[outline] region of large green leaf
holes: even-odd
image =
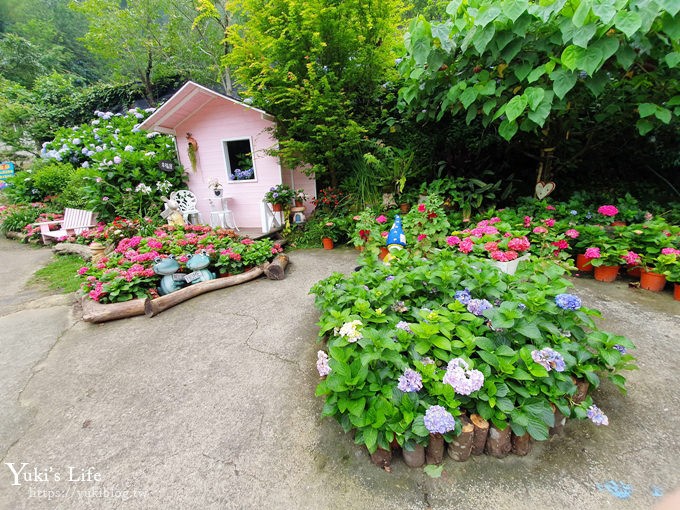
[[[457,12],[463,1],[464,0],[452,0],[447,6],[446,10],[447,14],[449,14],[455,16]]]
[[[520,96],[514,96],[507,104],[505,112],[508,121],[513,122],[517,118],[523,113],[527,106],[527,98]]]
[[[655,128],[653,123],[646,119],[639,119],[636,123],[636,127],[640,135],[644,136],[645,135]]]
[[[586,48],[589,42],[597,31],[597,27],[595,23],[590,23],[585,25],[574,32],[572,39],[574,44],[583,48]]]
[[[671,120],[672,116],[672,115],[671,111],[667,109],[662,107],[658,107],[655,113],[656,118],[663,122],[665,124],[669,124]]]
[[[623,10],[618,12],[614,19],[614,23],[617,29],[621,30],[626,36],[630,38],[641,28],[642,22],[640,15],[636,12]]]
[[[516,133],[519,128],[515,122],[510,122],[506,119],[499,125],[499,135],[508,142]]]
[[[469,87],[463,91],[459,98],[461,102],[466,109],[475,101],[478,95],[478,91],[473,87]]]
[[[528,87],[524,92],[524,96],[526,97],[528,105],[531,110],[536,110],[540,105],[545,95],[545,90],[540,87]]]
[[[677,66],[680,61],[680,52],[672,52],[668,54],[664,57],[665,61],[669,67],[669,68],[673,68]]]
[[[657,107],[657,105],[652,103],[643,103],[639,105],[638,106],[638,111],[641,118],[644,118],[655,114]]]
[[[528,6],[528,0],[507,0],[503,2],[501,7],[504,15],[508,18],[514,23],[526,10]]]
[[[551,111],[551,107],[554,96],[553,90],[546,90],[544,97],[541,103],[538,108],[534,111],[530,111],[527,116],[531,121],[535,122],[538,126],[542,127],[549,116]]]
[[[590,12],[591,6],[591,0],[581,0],[578,4],[578,6],[572,17],[573,24],[577,27],[583,27],[588,16]]]
[[[592,76],[599,68],[603,62],[602,57],[602,51],[594,46],[586,49],[577,59],[577,66],[587,72],[589,76]]]
[[[361,399],[349,401],[347,404],[347,409],[352,415],[356,416],[360,416],[364,411],[366,402],[366,398],[362,397]]]
[[[483,5],[479,10],[473,24],[484,27],[490,23],[497,18],[500,13],[502,12],[500,7],[493,5]]]
[[[543,75],[546,73],[545,66],[539,66],[539,67],[532,70],[527,77],[527,81],[528,83],[532,83],[536,81]]]
[[[553,91],[558,98],[563,99],[569,91],[573,88],[577,81],[577,76],[572,72],[568,72],[563,69],[559,69],[551,73],[550,77],[553,81]]]
[[[592,10],[595,15],[599,17],[603,24],[607,24],[613,19],[617,12],[614,0],[596,0],[592,6]]]
[[[584,51],[584,49],[575,45],[568,45],[563,51],[560,58],[562,66],[570,70],[576,69],[578,60]]]
[[[680,13],[680,2],[677,0],[656,0],[656,3],[669,13],[670,13],[674,18],[679,11]]]

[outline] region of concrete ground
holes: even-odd
[[[569,422],[563,435],[536,445],[529,456],[499,460],[482,456],[458,464],[447,458],[442,478],[434,479],[395,458],[391,474],[376,468],[334,421],[320,419],[321,401],[315,397],[317,313],[308,290],[313,283],[335,271],[352,271],[357,252],[347,249],[294,251],[285,281],[261,280],[203,295],[152,318],[139,317],[97,325],[81,322],[69,296],[55,296],[25,285],[32,272],[49,260],[51,252],[0,239],[0,459],[0,509],[157,509],[229,508],[240,509],[455,509],[459,508],[518,509],[649,509],[677,486],[680,472],[680,400],[677,389],[680,378],[680,304],[667,292],[660,294],[629,288],[626,282],[604,284],[588,279],[574,280],[585,305],[602,310],[606,329],[628,335],[637,345],[640,370],[630,373],[628,397],[606,384],[595,394],[597,403],[609,417],[609,427],[596,427],[589,422]]]

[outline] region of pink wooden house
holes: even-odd
[[[217,218],[210,213],[222,208],[209,185],[216,180],[222,185],[226,208],[233,213],[233,220],[239,228],[269,230],[271,213],[269,206],[263,203],[265,192],[277,184],[286,184],[295,189],[303,189],[309,198],[305,205],[307,216],[312,209],[311,199],[316,197],[315,179],[307,176],[300,171],[282,168],[278,158],[268,153],[277,147],[277,141],[273,136],[274,118],[263,111],[189,81],[140,125],[141,129],[160,132],[174,136],[179,158],[189,177],[188,187],[197,196],[197,208],[206,224]],[[189,135],[195,142],[195,169],[189,158]]]

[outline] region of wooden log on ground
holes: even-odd
[[[431,433],[430,436],[428,445],[426,449],[426,460],[427,464],[441,464],[443,461],[445,449],[445,443],[443,435],[438,433]]]
[[[462,425],[461,433],[448,445],[448,456],[458,462],[462,462],[467,460],[471,454],[473,444],[474,432],[474,427],[469,418],[462,414],[459,418],[460,418]]]
[[[525,456],[531,451],[533,442],[532,444],[531,436],[527,433],[521,436],[518,436],[513,433],[512,436],[512,453],[519,456]]]
[[[554,426],[549,428],[549,433],[552,437],[552,435],[560,435],[563,431],[564,426],[566,423],[566,417],[552,404],[551,404],[554,414]]]
[[[375,465],[384,469],[389,472],[390,470],[392,456],[392,450],[387,450],[378,447],[374,453],[370,454],[371,460]]]
[[[152,300],[147,298],[144,303],[144,313],[149,317],[153,317],[165,310],[194,297],[211,291],[236,285],[256,279],[263,274],[263,267],[256,267],[247,272],[224,278],[220,278],[207,281],[188,286],[179,290]]]
[[[285,270],[289,262],[289,257],[284,254],[279,254],[272,262],[266,265],[264,269],[264,273],[268,279],[273,280],[283,280],[285,277]]]
[[[100,323],[125,318],[142,315],[145,313],[145,299],[137,299],[119,303],[103,304],[94,301],[86,296],[83,296],[82,300],[83,320],[87,322]]]
[[[489,428],[489,423],[478,414],[471,414],[470,420],[474,428],[474,432],[472,449],[471,453],[474,455],[481,455],[484,451],[487,439]]]
[[[512,451],[511,433],[511,427],[508,425],[502,430],[492,425],[489,429],[485,450],[487,454],[497,458],[504,458]]]
[[[412,450],[408,450],[403,447],[402,452],[404,461],[409,467],[416,468],[423,466],[425,463],[425,448],[421,445],[415,445],[415,448]]]
[[[587,395],[589,388],[589,383],[587,380],[573,379],[574,384],[577,386],[577,390],[573,397],[574,404],[579,404],[584,401]]]
[[[80,256],[83,260],[88,261],[92,258],[92,252],[88,246],[75,243],[69,243],[65,242],[63,243],[59,243],[53,246],[53,251],[58,254],[72,254]]]

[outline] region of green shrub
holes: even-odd
[[[80,168],[71,173],[68,183],[58,198],[58,204],[63,207],[70,207],[74,208],[87,209],[89,200],[86,188],[93,180],[100,176],[100,172],[94,169],[84,168]]]
[[[33,181],[34,187],[38,192],[38,198],[43,199],[47,196],[53,196],[62,192],[68,184],[74,171],[73,167],[69,164],[65,163],[50,162],[50,163],[39,165],[33,171]]]
[[[3,232],[19,232],[23,231],[25,226],[35,221],[40,211],[33,208],[22,208],[8,214],[5,218],[0,228]]]

